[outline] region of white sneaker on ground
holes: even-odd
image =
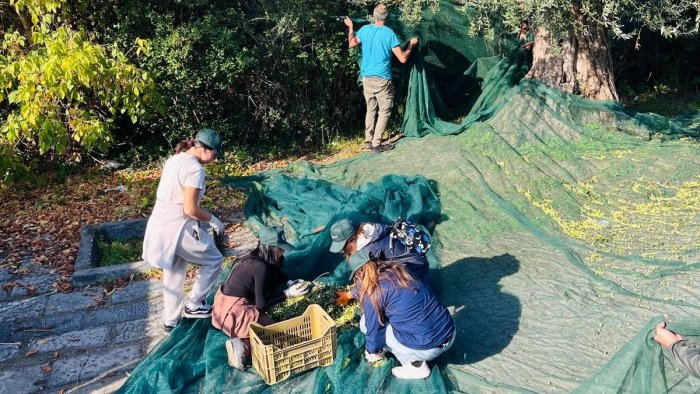
[[[423,361],[414,361],[401,366],[392,368],[392,374],[400,379],[424,379],[430,376],[431,372],[430,368],[427,366],[427,362]]]
[[[226,347],[228,358],[228,363],[231,367],[236,368],[241,370],[244,369],[243,359],[245,351],[244,345],[241,339],[237,338],[232,338],[226,342]]]
[[[202,301],[199,303],[194,303],[190,301],[186,301],[184,309],[184,316],[188,318],[207,318],[211,317],[212,312],[212,308],[206,301]]]

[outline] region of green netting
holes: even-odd
[[[338,256],[329,254],[328,226],[341,216],[388,222],[401,215],[433,229],[434,247],[430,252],[432,288],[453,312],[459,333],[452,349],[435,362],[430,380],[404,383],[391,377],[392,362],[375,369],[362,361],[363,336],[356,330],[342,334],[335,364],[295,376],[268,388],[252,370],[242,372],[228,368],[223,344],[226,338],[206,321],[184,322],[137,367],[121,392],[469,392],[549,392],[626,393],[693,392],[700,390],[700,381],[675,368],[651,337],[662,314],[684,322],[671,328],[694,339],[700,336],[697,283],[700,249],[700,149],[697,140],[698,114],[669,119],[652,114],[635,114],[614,103],[591,102],[521,78],[525,67],[522,53],[500,54],[497,45],[465,35],[466,18],[445,2],[436,16],[428,12],[418,30],[425,52],[411,67],[403,127],[409,136],[393,150],[379,155],[365,155],[324,167],[299,162],[282,171],[226,180],[228,184],[251,189],[246,211],[252,229],[264,223],[284,226],[298,250],[289,255],[288,274],[309,279],[328,271],[325,281],[345,284],[346,269]],[[401,26],[404,38],[412,32]]]

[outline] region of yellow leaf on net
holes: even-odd
[[[383,360],[379,360],[373,363],[372,362],[372,366],[375,368],[379,368],[382,367],[386,363],[386,359],[381,359]]]

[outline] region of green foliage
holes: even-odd
[[[151,45],[150,57],[140,61],[139,65],[152,72],[163,95],[165,112],[143,123],[135,138],[116,135],[118,139],[137,145],[155,137],[172,145],[184,137],[191,136],[199,127],[210,127],[224,132],[226,146],[243,147],[255,157],[274,150],[286,150],[313,145],[324,145],[338,136],[361,127],[362,105],[361,90],[356,86],[357,66],[347,52],[343,24],[330,16],[342,14],[339,3],[331,0],[305,0],[293,2],[194,1],[184,2],[140,1],[128,0],[117,3],[104,0],[83,0],[72,5],[68,13],[72,21],[93,32],[100,42],[122,46],[138,37],[147,38]]]
[[[36,165],[37,159],[53,161],[69,161],[79,159],[81,151],[106,150],[113,141],[111,130],[117,117],[126,116],[135,124],[145,114],[148,107],[156,100],[155,83],[149,74],[130,63],[126,55],[115,46],[109,47],[100,46],[88,40],[85,34],[59,22],[55,14],[62,1],[14,1],[17,13],[30,13],[33,26],[24,36],[18,28],[4,35],[0,49],[0,103],[3,107],[3,121],[0,130],[0,149],[4,153],[0,164],[0,181],[7,182]],[[138,39],[131,50],[142,55],[148,53],[148,42]]]
[[[472,33],[491,29],[495,25],[503,25],[515,30],[523,20],[528,20],[535,26],[541,26],[562,37],[575,29],[580,30],[593,24],[603,27],[615,37],[626,39],[638,37],[643,28],[659,32],[665,37],[673,37],[697,33],[700,25],[700,18],[696,17],[700,8],[700,4],[695,0],[663,0],[655,1],[633,0],[596,0],[592,1],[570,0],[460,0],[464,7],[475,12],[470,28]],[[407,0],[408,4],[415,0]]]
[[[100,256],[98,264],[100,266],[108,266],[118,264],[140,261],[143,247],[143,240],[134,240],[122,242],[118,241],[109,242],[103,238],[99,238],[97,239]]]
[[[370,14],[375,4],[380,3],[388,5],[392,13],[398,13],[400,16],[400,20],[410,26],[416,26],[421,20],[424,9],[429,8],[436,12],[439,8],[440,0],[412,0],[408,1],[402,0],[379,1],[371,0],[349,0],[350,3],[356,6],[362,6],[366,8]]]

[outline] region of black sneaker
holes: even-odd
[[[163,333],[167,335],[170,334],[175,327],[176,326],[166,325],[168,324],[163,324],[162,330],[163,328]]]
[[[394,148],[394,146],[392,145],[379,145],[381,146],[373,147],[369,150],[369,153],[376,154],[390,150]]]
[[[212,307],[205,302],[207,301],[200,301],[202,303],[193,305],[186,303],[184,309],[184,316],[188,318],[207,318],[211,317],[212,311]]]

